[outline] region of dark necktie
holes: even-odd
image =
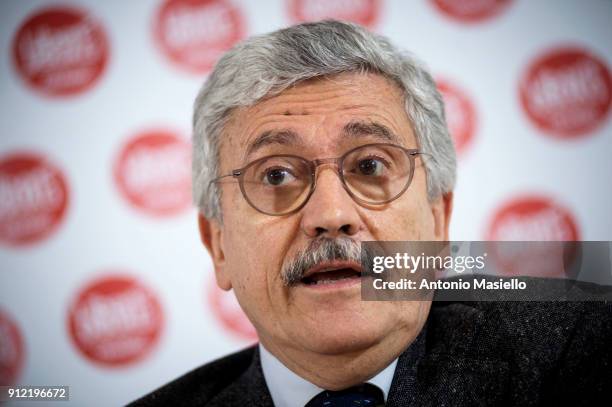
[[[323,391],[317,395],[306,404],[305,407],[380,407],[384,406],[384,395],[381,389],[376,386],[369,383],[351,387],[347,389],[339,391]]]

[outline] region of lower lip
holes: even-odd
[[[333,280],[329,282],[325,283],[317,284],[307,284],[301,283],[300,286],[309,289],[319,291],[330,291],[344,289],[352,287],[361,284],[361,277],[351,277],[337,280]]]

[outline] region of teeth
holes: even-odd
[[[313,277],[306,277],[302,279],[301,283],[308,285],[320,285],[333,284],[342,280],[360,278],[362,277],[362,273],[353,273],[349,274],[345,273],[331,273],[328,275],[317,275]]]
[[[346,279],[350,278],[348,277],[340,277],[342,278],[334,279],[324,279],[316,281],[316,283],[314,284],[320,285],[324,284],[328,284],[332,283]]]

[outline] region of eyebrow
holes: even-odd
[[[294,131],[290,129],[283,129],[277,130],[266,131],[257,136],[253,142],[247,147],[246,157],[247,157],[265,146],[273,144],[288,145],[296,144],[300,140],[300,136]]]
[[[395,134],[385,125],[375,122],[355,121],[351,121],[343,127],[343,135],[356,138],[366,136],[373,136],[382,140],[400,144],[400,138]]]
[[[344,137],[357,138],[369,136],[373,136],[382,140],[400,144],[400,138],[386,126],[377,122],[355,121],[351,121],[343,127],[342,134]],[[279,130],[274,130],[266,131],[257,136],[253,142],[248,147],[246,153],[246,158],[265,146],[276,144],[279,145],[294,145],[301,142],[301,138],[298,133],[291,129],[283,129]]]

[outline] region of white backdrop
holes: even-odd
[[[385,35],[426,62],[437,79],[446,99],[449,122],[459,150],[459,174],[451,236],[452,240],[561,240],[565,239],[612,240],[612,194],[610,189],[612,141],[611,105],[612,1],[442,0],[287,0],[265,1],[213,0],[120,1],[71,0],[58,2],[16,0],[0,2],[0,384],[70,385],[73,405],[121,405],[197,366],[257,340],[232,296],[215,289],[210,262],[197,236],[196,213],[190,204],[189,145],[191,108],[195,95],[219,53],[243,37],[280,28],[301,20],[328,17],[357,21]]]

